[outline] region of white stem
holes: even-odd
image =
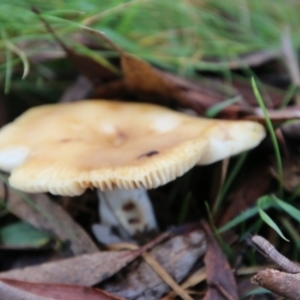
[[[101,219],[101,223],[110,227],[115,227],[119,229],[120,235],[124,238],[129,238],[138,233],[146,232],[152,230],[157,230],[157,225],[150,200],[145,190],[141,189],[113,189],[115,190],[105,192],[98,190],[99,202],[99,214]]]

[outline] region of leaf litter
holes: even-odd
[[[164,281],[166,275],[157,274],[157,265],[152,270],[153,264],[153,258],[169,274],[177,281],[181,281],[187,274],[199,258],[204,254],[206,247],[206,240],[201,229],[189,230],[182,235],[175,236],[160,244],[155,245],[168,237],[165,234],[142,247],[132,251],[104,251],[92,254],[87,254],[55,262],[47,263],[38,266],[28,267],[18,270],[14,270],[0,273],[0,278],[22,281],[26,281],[38,283],[57,284],[74,284],[84,286],[90,286],[98,284],[106,280],[100,287],[114,294],[127,299],[157,299],[171,289]],[[129,265],[127,269],[123,271],[127,274],[118,279],[108,279],[117,273],[145,252],[147,249],[149,252],[145,258],[146,262],[137,262],[137,265]]]
[[[205,253],[206,247],[206,241],[203,231],[199,229],[194,229],[171,239],[164,244],[158,246],[148,253],[168,272],[168,273],[176,282],[180,282],[188,273],[200,257]],[[126,298],[127,299],[158,299],[164,294],[170,290],[168,284],[161,279],[162,274],[157,274],[147,260],[146,262],[141,262],[133,272],[126,273],[124,277],[111,282],[103,283],[102,287],[108,291]]]
[[[0,279],[0,289],[1,299],[6,300],[20,300],[18,299],[27,300],[54,300],[68,300],[66,299],[79,300],[85,299],[88,300],[125,300],[125,299],[108,293],[99,289],[73,285],[53,284],[33,283],[8,279]]]
[[[44,194],[27,194],[8,188],[8,195],[6,205],[9,211],[23,220],[38,228],[50,233],[57,237],[63,242],[69,243],[70,250],[76,255],[87,253],[93,253],[99,251],[96,245],[83,229],[77,224],[61,206],[53,202]],[[3,199],[5,191],[3,184],[0,187],[0,194]]]
[[[211,229],[208,224],[203,222],[203,227],[206,235],[207,243],[207,250],[204,258],[204,262],[206,266],[207,272],[207,276],[208,290],[204,298],[206,300],[215,300],[220,299],[235,300],[239,299],[237,285],[231,268],[228,262],[226,257],[217,242],[215,238]]]

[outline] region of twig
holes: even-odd
[[[300,274],[290,274],[278,271],[278,270],[267,269],[261,271],[257,274],[251,278],[251,283],[260,286],[269,290],[287,299],[296,300],[300,299]]]
[[[289,273],[300,273],[300,266],[297,265],[288,259],[276,250],[274,246],[261,236],[256,235],[252,237],[250,241],[248,240],[249,241],[251,246],[258,250],[261,254],[269,258],[283,270]]]

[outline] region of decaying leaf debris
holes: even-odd
[[[124,298],[118,297],[101,290],[97,289],[80,286],[76,286],[57,284],[50,284],[32,283],[7,279],[0,279],[0,289],[1,299],[6,300],[45,300],[49,299],[62,300],[70,299],[75,300],[79,300],[83,299],[90,300],[125,300]]]
[[[80,226],[74,222],[70,216],[64,211],[62,207],[56,204],[52,201],[44,194],[25,194],[9,188],[7,198],[7,207],[13,214],[26,221],[36,227],[44,230],[58,237],[63,242],[68,242],[70,249],[74,255],[78,255],[86,253],[93,253],[98,251],[97,246]],[[0,185],[0,197],[4,197],[4,193],[5,193],[3,185]],[[24,200],[24,197],[30,199],[29,203]],[[47,212],[41,215],[41,211]],[[59,222],[55,222],[54,220],[59,220]]]
[[[202,223],[204,228],[207,240],[207,251],[204,258],[204,262],[206,266],[208,290],[204,298],[206,300],[222,299],[235,300],[239,299],[236,282],[229,264],[224,254],[219,247],[215,238],[212,231],[207,223]]]
[[[106,279],[116,274],[127,265],[136,259],[148,248],[155,245],[150,243],[148,246],[132,251],[109,251],[83,255],[59,261],[26,268],[20,270],[16,270],[0,273],[0,278],[2,278],[46,284],[74,284],[84,286],[92,286],[106,280],[101,286],[104,290],[128,299],[157,299],[170,290],[169,286],[160,277],[147,262],[139,261],[130,265],[122,272],[122,276],[110,279]],[[182,235],[175,236],[160,245],[155,246],[149,253],[177,282],[181,281],[191,269],[197,260],[205,253],[206,247],[206,240],[203,231],[198,229],[189,230]]]
[[[153,249],[150,253],[173,278],[179,283],[188,273],[199,258],[205,253],[206,247],[206,240],[202,230],[194,230],[181,236],[175,237],[169,241]],[[125,273],[123,278],[117,279],[111,282],[104,283],[101,287],[106,290],[112,293],[123,297],[127,299],[150,299],[159,299],[164,294],[170,290],[169,286],[160,278],[147,262],[141,262],[133,271]]]

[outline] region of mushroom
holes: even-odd
[[[145,227],[152,229],[157,228],[148,197],[143,189],[151,189],[167,183],[182,175],[194,166],[209,164],[257,146],[266,134],[262,125],[249,121],[234,121],[216,120],[194,117],[152,104],[116,102],[101,100],[87,100],[71,103],[44,105],[30,109],[11,123],[0,129],[0,169],[11,173],[9,180],[12,187],[27,192],[49,192],[53,194],[74,196],[82,194],[87,188],[97,188],[101,199],[107,200],[101,204],[106,210],[101,215],[106,223],[116,222],[111,220],[118,215],[123,229],[131,235]],[[115,197],[123,194],[120,200]]]

